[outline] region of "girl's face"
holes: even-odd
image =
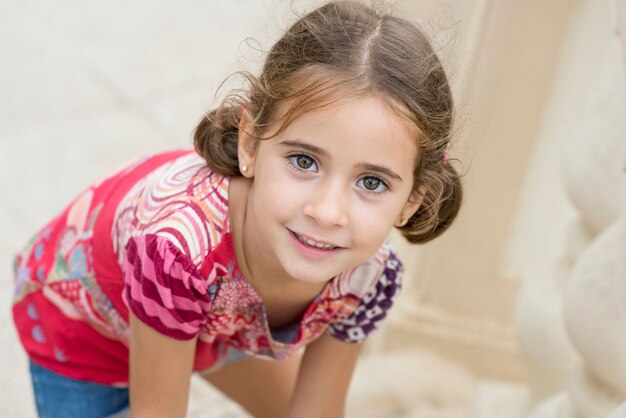
[[[409,218],[419,207],[421,196],[413,191],[413,173],[418,155],[416,140],[403,120],[392,111],[381,98],[370,97],[340,101],[332,105],[302,115],[291,123],[286,130],[270,140],[257,141],[241,130],[239,144],[239,162],[249,167],[243,175],[253,180],[249,189],[246,219],[244,223],[244,240],[263,262],[295,279],[311,283],[321,283],[369,259],[383,243],[394,224],[399,226],[402,218]]]

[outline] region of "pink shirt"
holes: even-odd
[[[386,315],[400,287],[401,263],[385,243],[369,261],[331,279],[309,305],[300,321],[280,329],[270,329],[262,299],[240,273],[234,251],[228,211],[229,178],[210,171],[203,159],[191,151],[176,151],[154,156],[134,163],[84,191],[67,209],[39,232],[16,258],[16,285],[13,312],[20,339],[33,362],[70,377],[108,384],[124,385],[128,384],[128,311],[132,311],[139,319],[159,332],[172,338],[184,340],[198,337],[194,370],[220,367],[232,347],[253,356],[282,359],[326,332],[345,342],[362,342]]]

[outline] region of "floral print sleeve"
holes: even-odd
[[[362,343],[371,332],[375,330],[386,316],[401,288],[401,277],[403,268],[401,263],[394,251],[388,250],[388,254],[381,262],[383,263],[379,277],[372,287],[363,295],[357,307],[350,315],[330,324],[327,331],[331,335],[340,340],[349,343]]]
[[[207,283],[195,265],[185,254],[167,239],[153,233],[131,238],[127,245],[124,269],[124,279],[125,283],[123,298],[129,308],[140,320],[159,332],[174,339],[187,340],[195,337],[206,322],[206,316],[211,306],[210,296],[207,291]]]

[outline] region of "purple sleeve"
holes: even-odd
[[[401,288],[401,279],[403,268],[401,262],[393,251],[390,251],[389,255],[385,263],[382,274],[379,279],[375,284],[364,296],[355,310],[351,315],[336,322],[330,324],[327,331],[334,337],[344,342],[353,343],[359,343],[364,341],[371,332],[378,328],[379,324],[386,316]]]
[[[195,265],[185,254],[167,239],[151,234],[142,236],[131,238],[127,245],[124,266],[124,277],[125,281],[123,299],[137,318],[159,332],[172,338],[182,340],[192,339],[196,336],[206,321],[206,315],[212,305],[207,290],[207,283]]]

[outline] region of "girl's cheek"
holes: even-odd
[[[306,193],[306,186],[298,182],[291,178],[283,178],[281,181],[277,182],[273,188],[273,194],[282,197],[282,199],[292,201],[301,199],[302,195]]]

